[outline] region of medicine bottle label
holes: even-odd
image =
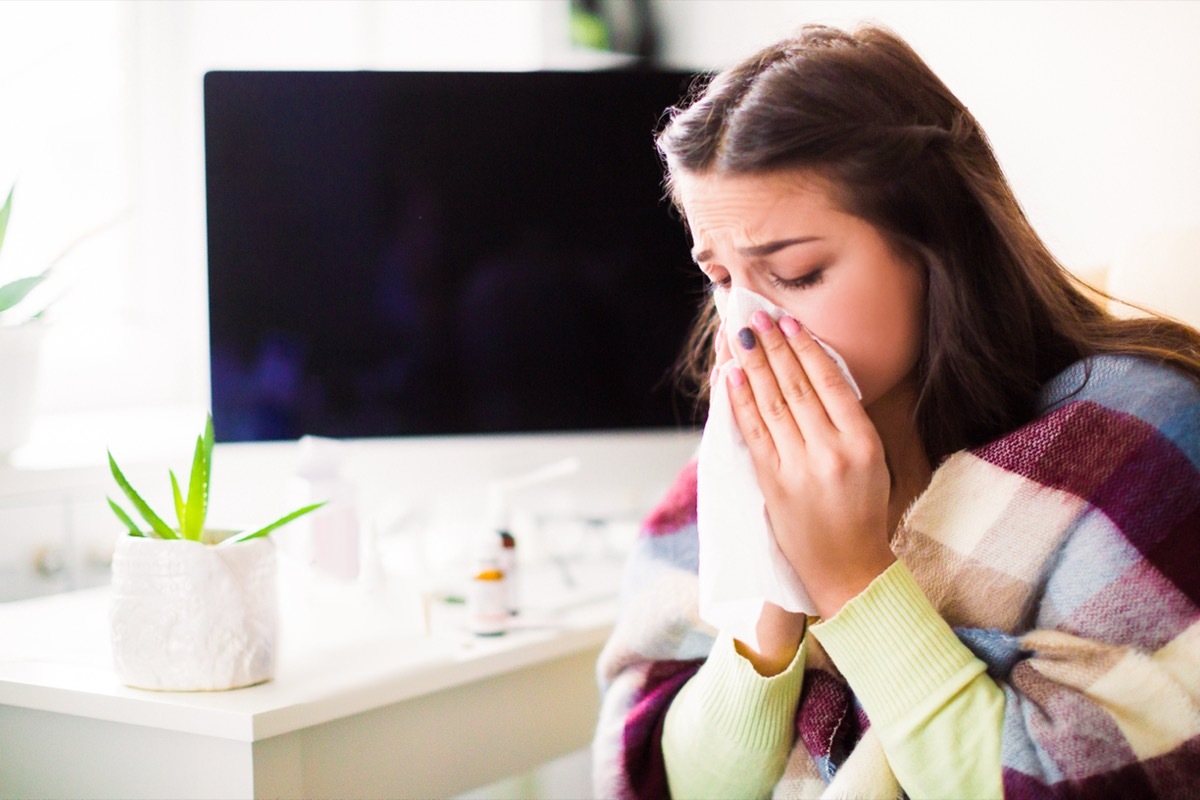
[[[509,616],[508,609],[506,583],[503,573],[498,570],[485,570],[476,574],[469,586],[467,602],[470,619],[470,628],[475,635],[486,636],[501,635],[507,630]]]

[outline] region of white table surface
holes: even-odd
[[[101,721],[114,736],[136,729],[184,733],[186,741],[237,744],[230,752],[252,753],[248,776],[219,790],[231,796],[281,796],[289,789],[314,797],[327,790],[346,796],[383,789],[393,796],[445,796],[516,772],[586,745],[598,700],[593,676],[577,674],[591,668],[615,618],[619,564],[610,561],[574,567],[574,588],[550,565],[522,572],[522,596],[528,598],[518,627],[501,637],[479,638],[466,632],[465,608],[434,599],[426,615],[418,595],[389,584],[371,595],[356,587],[285,578],[281,588],[282,630],[275,680],[256,686],[225,692],[174,693],[146,691],[120,686],[111,668],[107,621],[108,589],[101,588],[0,605],[0,708],[28,723],[31,713],[38,719]],[[571,704],[577,713],[568,731],[549,729],[547,743],[471,754],[472,774],[445,774],[426,763],[412,784],[391,788],[397,774],[415,774],[412,769],[374,777],[364,774],[361,786],[326,787],[312,771],[321,758],[313,731],[385,709],[399,709],[431,696],[443,697],[451,710],[457,693],[474,705],[481,730],[494,724],[498,730],[548,699],[535,696],[539,668],[566,669],[572,697],[554,697],[555,704]],[[164,788],[141,784],[129,769],[96,772],[88,783],[87,754],[55,751],[61,745],[32,733],[24,737],[22,763],[7,763],[0,754],[0,794],[69,790],[59,775],[34,775],[44,744],[46,765],[74,758],[83,782],[104,797],[101,776],[108,790],[130,797]],[[526,689],[498,688],[494,705],[481,688],[506,677],[520,676]],[[450,755],[444,743],[412,758],[436,759]],[[269,770],[258,754],[272,749],[291,755],[274,757]],[[436,732],[442,720],[430,717],[417,722]],[[185,797],[193,787],[167,787]]]

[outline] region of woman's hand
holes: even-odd
[[[735,419],[748,446],[778,544],[824,618],[829,618],[895,561],[887,540],[889,478],[880,436],[835,362],[794,319],[784,316],[777,326],[764,311],[753,314],[750,327],[737,331],[742,369],[732,369],[727,378]]]
[[[804,614],[788,611],[770,602],[764,602],[756,628],[758,650],[739,640],[734,641],[736,651],[749,661],[757,672],[765,678],[783,673],[792,663],[806,633],[807,619]]]
[[[789,612],[771,602],[765,602],[756,627],[758,646],[757,651],[741,641],[735,641],[736,650],[750,662],[759,674],[769,678],[786,670],[793,660],[807,629],[807,618],[803,613]],[[722,366],[733,360],[723,322],[716,331],[714,343],[715,361],[710,377],[710,385],[717,380]]]

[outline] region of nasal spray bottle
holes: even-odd
[[[516,538],[512,532],[512,513],[511,498],[514,491],[545,482],[576,472],[580,466],[579,460],[572,457],[555,462],[522,475],[494,481],[487,485],[486,530],[477,546],[475,566],[468,602],[473,630],[477,635],[499,635],[507,628],[507,619],[520,613],[519,564]]]
[[[352,582],[358,577],[360,568],[360,531],[353,484],[342,476],[342,443],[328,438],[305,436],[299,440],[297,465],[291,484],[291,493],[296,503],[326,502],[326,506],[292,524],[287,549],[321,576]]]

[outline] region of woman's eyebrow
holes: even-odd
[[[740,255],[752,257],[762,257],[771,255],[779,251],[795,245],[819,241],[821,237],[811,236],[806,236],[777,240],[758,245],[736,248]]]
[[[768,256],[794,245],[820,241],[823,237],[811,236],[804,236],[772,241],[762,244],[735,248],[740,255],[757,258]],[[693,262],[700,264],[712,258],[711,248],[692,252]]]

